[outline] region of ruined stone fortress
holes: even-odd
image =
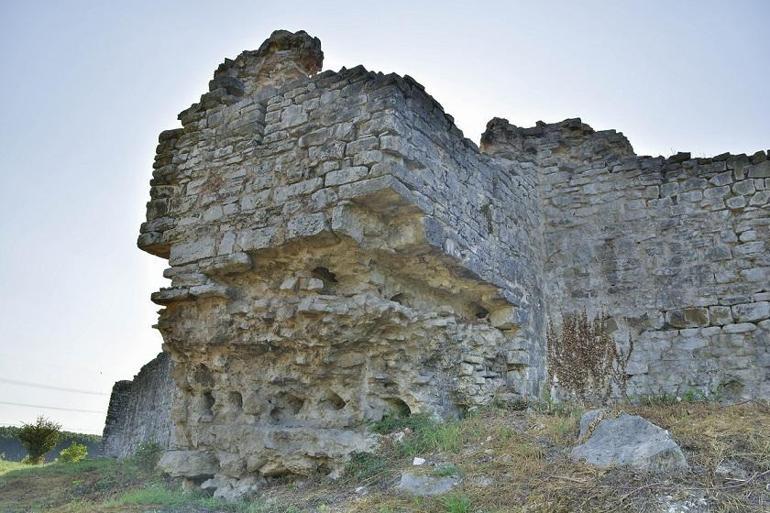
[[[770,396],[770,162],[766,153],[694,158],[684,152],[669,158],[636,156],[626,137],[613,130],[597,132],[577,119],[521,129],[498,117],[490,120],[479,147],[464,137],[451,118],[415,79],[356,68],[322,72],[321,41],[303,32],[276,31],[259,49],[220,64],[200,101],[178,115],[183,127],[161,132],[139,248],[169,261],[170,286],[153,294],[152,301],[163,306],[157,326],[164,339],[164,354],[130,382],[117,383],[104,436],[112,454],[124,456],[149,439],[168,448],[160,464],[170,473],[219,489],[287,474],[338,473],[347,454],[374,446],[366,425],[387,415],[429,414],[447,419],[494,401],[522,404],[545,397],[598,401],[654,395],[696,393],[731,400]]]

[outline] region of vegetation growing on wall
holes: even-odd
[[[558,390],[584,402],[605,402],[615,388],[624,396],[627,378],[626,367],[632,348],[625,354],[618,347],[608,330],[608,317],[604,312],[591,319],[585,310],[581,312],[563,315],[560,329],[550,320],[547,335],[548,367],[550,382],[556,386]]]

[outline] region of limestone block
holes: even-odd
[[[684,455],[669,433],[639,416],[633,416],[624,413],[615,418],[608,417],[600,411],[594,410],[586,413],[581,419],[580,440],[586,440],[571,451],[572,460],[585,461],[589,464],[601,468],[607,468],[615,466],[627,466],[641,470],[653,472],[669,472],[680,471],[688,468]]]
[[[732,312],[729,307],[721,306],[713,306],[708,308],[709,314],[709,320],[710,324],[715,325],[722,325],[729,324],[733,322]]]
[[[162,471],[174,477],[184,477],[192,479],[206,478],[214,475],[218,469],[218,462],[216,458],[213,454],[206,452],[191,450],[171,450],[165,452],[158,463],[158,468]]]
[[[732,306],[732,312],[735,318],[739,322],[755,322],[770,318],[770,302],[762,301],[761,302],[742,304]]]
[[[705,308],[686,308],[686,309],[668,312],[667,321],[674,327],[678,328],[682,328],[702,326],[708,326],[709,324],[708,310]]]
[[[405,472],[401,476],[399,483],[397,487],[400,492],[416,496],[428,496],[441,495],[450,491],[460,483],[460,479],[455,477],[436,477]]]
[[[203,237],[203,238],[179,244],[172,244],[170,252],[169,263],[172,265],[180,265],[215,256],[216,247],[215,240],[211,237]]]
[[[325,185],[328,187],[356,181],[365,178],[370,170],[364,166],[358,166],[356,167],[350,167],[330,172],[325,175]]]

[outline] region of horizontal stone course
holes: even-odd
[[[724,383],[740,382],[740,397],[766,397],[769,391],[767,358],[769,333],[758,326],[766,317],[765,293],[770,285],[767,251],[770,221],[763,186],[750,176],[763,173],[767,155],[761,152],[754,157],[725,154],[713,159],[694,159],[686,153],[670,158],[626,157],[621,165],[606,153],[592,153],[595,148],[611,144],[600,132],[593,132],[577,119],[523,130],[494,120],[485,135],[486,143],[502,154],[530,147],[528,154],[516,157],[537,162],[544,171],[538,190],[545,205],[554,205],[543,209],[546,246],[545,292],[548,317],[557,323],[563,314],[585,309],[593,315],[609,315],[621,329],[616,339],[632,346],[627,392],[634,394],[682,393],[690,388],[716,394]],[[652,334],[670,343],[665,350],[652,343]],[[667,322],[662,325],[639,319],[658,318],[662,312]],[[739,365],[732,359],[738,349],[746,354]],[[596,195],[599,190],[618,191],[618,196]],[[639,176],[645,176],[644,183],[656,183],[657,191],[641,184]],[[593,155],[595,164],[585,167],[586,155]],[[628,148],[622,143],[614,151],[619,155]],[[698,328],[704,330],[694,337],[689,331]],[[638,198],[646,198],[644,206],[638,209]],[[553,156],[554,146],[559,148],[558,158]],[[753,369],[739,374],[734,369]]]

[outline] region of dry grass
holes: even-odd
[[[637,413],[670,430],[685,451],[692,468],[685,474],[666,477],[654,476],[625,469],[599,470],[571,462],[567,456],[577,437],[579,412],[566,410],[548,413],[485,411],[459,424],[463,448],[455,454],[436,452],[424,455],[430,460],[456,465],[463,477],[463,484],[456,493],[468,499],[474,512],[538,512],[546,513],[591,512],[660,511],[665,497],[672,501],[696,501],[704,497],[713,512],[770,512],[770,410],[763,404],[753,403],[731,406],[701,403],[671,405],[622,408],[631,413]],[[343,512],[412,512],[447,513],[446,504],[439,498],[416,499],[396,495],[389,487],[351,503]],[[728,460],[735,462],[748,473],[744,479],[717,474],[717,466]]]
[[[268,489],[258,501],[225,507],[197,496],[185,496],[172,484],[156,481],[150,488],[134,481],[133,488],[120,480],[136,478],[110,463],[45,469],[12,471],[0,478],[0,511],[45,511],[51,513],[76,513],[92,511],[174,511],[260,513],[409,513],[488,513],[519,512],[536,513],[661,511],[663,497],[675,501],[706,499],[710,512],[770,512],[770,408],[763,404],[749,403],[731,406],[703,403],[681,403],[650,406],[627,406],[623,410],[641,415],[669,430],[684,449],[692,469],[685,474],[668,477],[649,475],[622,469],[602,471],[569,461],[568,453],[576,441],[580,410],[552,408],[522,412],[489,409],[458,422],[437,425],[424,418],[409,419],[411,432],[400,442],[385,443],[378,454],[356,457],[341,480],[318,478],[279,484]],[[402,470],[436,475],[462,477],[462,484],[445,497],[416,498],[398,494],[395,487]],[[725,475],[716,470],[727,464],[739,467],[745,475]],[[429,465],[415,467],[410,464],[414,454],[428,459]]]

